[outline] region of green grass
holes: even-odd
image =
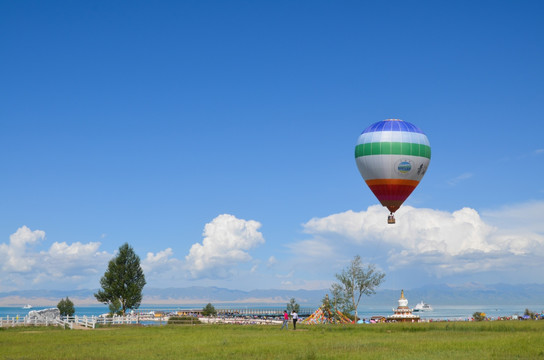
[[[299,326],[298,330],[280,331],[280,326],[207,325],[187,326],[115,327],[90,330],[65,330],[58,328],[0,328],[0,359],[358,359],[544,359],[544,321],[495,321],[476,323],[455,322],[445,323],[349,325]]]

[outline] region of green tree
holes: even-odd
[[[135,253],[132,247],[128,243],[124,243],[119,249],[118,253],[109,263],[106,271],[100,282],[102,288],[94,295],[99,302],[106,304],[110,304],[110,310],[115,307],[123,316],[128,309],[136,309],[140,306],[142,299],[142,290],[146,283],[145,277],[142,269],[140,265],[140,259]]]
[[[293,312],[294,311],[297,313],[299,313],[300,309],[300,305],[296,302],[295,298],[291,298],[289,303],[287,303],[287,311],[289,314]]]
[[[353,310],[355,314],[355,321],[358,320],[357,310],[361,299],[363,295],[368,295],[375,294],[375,290],[383,281],[385,274],[375,269],[374,263],[364,266],[359,255],[356,255],[347,267],[343,269],[341,273],[335,275],[339,282],[332,285],[331,290],[339,293],[339,302],[344,305],[345,309]]]
[[[214,307],[211,303],[209,303],[203,308],[202,313],[202,315],[205,316],[215,316],[217,313],[216,309]]]
[[[59,309],[61,317],[62,316],[72,316],[75,314],[75,310],[73,302],[67,297],[65,298],[67,299],[61,299],[57,305],[58,310]]]

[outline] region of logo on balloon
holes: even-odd
[[[411,163],[407,161],[403,161],[401,162],[400,162],[397,168],[400,173],[405,174],[411,171],[412,167]]]

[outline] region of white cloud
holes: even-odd
[[[141,265],[145,275],[147,283],[151,286],[165,286],[167,287],[177,283],[184,278],[183,262],[174,257],[174,251],[170,248],[155,253],[149,252],[146,254],[146,258],[141,261]]]
[[[533,232],[544,233],[544,221],[542,221],[544,212],[544,201],[532,201],[525,203],[503,206],[498,209],[482,211],[482,216],[490,223],[503,229],[511,229],[517,232]]]
[[[275,265],[278,261],[276,257],[272,255],[273,256],[270,256],[267,262],[267,267],[271,267]]]
[[[93,287],[97,286],[100,274],[105,270],[107,263],[112,256],[108,253],[99,251],[100,243],[92,242],[85,244],[77,242],[71,244],[55,242],[50,246],[48,250],[40,251],[35,250],[33,246],[46,238],[43,230],[30,230],[27,226],[23,226],[11,235],[9,244],[0,243],[0,262],[2,266],[0,270],[0,276],[3,288],[23,288],[29,284],[42,287],[62,281],[62,285]]]
[[[100,242],[92,242],[85,244],[77,242],[71,244],[55,242],[51,246],[49,250],[40,252],[40,261],[42,264],[37,267],[43,270],[42,276],[51,280],[62,279],[67,278],[80,279],[87,275],[98,274],[106,269],[106,264],[112,256],[105,252],[99,252]],[[96,267],[99,263],[103,267]]]
[[[37,261],[36,256],[27,256],[26,251],[28,245],[32,245],[45,238],[45,232],[40,230],[31,231],[27,226],[23,226],[10,236],[10,240],[9,244],[0,244],[0,258],[2,261],[2,271],[25,272],[29,272]]]
[[[146,258],[142,260],[141,265],[145,273],[156,271],[159,269],[163,269],[166,267],[168,268],[179,260],[173,258],[173,251],[170,247],[166,249],[155,253],[149,252],[146,254]]]
[[[392,226],[386,223],[388,211],[378,204],[360,212],[349,211],[312,219],[303,225],[303,238],[284,245],[290,254],[269,253],[265,259],[252,258],[251,250],[265,242],[258,221],[239,219],[232,215],[219,215],[204,227],[202,241],[191,246],[184,259],[176,256],[171,247],[155,252],[148,252],[141,262],[149,287],[188,286],[193,279],[210,286],[261,287],[265,284],[270,287],[281,286],[287,288],[327,288],[334,277],[355,254],[362,255],[363,261],[374,263],[387,273],[387,282],[402,283],[416,279],[420,281],[478,281],[541,282],[544,253],[544,224],[541,219],[544,212],[544,201],[512,205],[480,212],[470,208],[464,208],[451,212],[405,206],[396,213],[397,224]],[[101,242],[46,242],[45,232],[23,226],[9,237],[9,242],[0,243],[0,291],[22,288],[95,288],[113,255],[100,250]]]
[[[95,255],[98,250],[101,244],[98,242],[92,242],[85,244],[78,242],[73,243],[69,245],[65,242],[60,243],[56,242],[51,245],[50,249],[46,252],[42,252],[41,254],[50,256],[54,260],[59,261],[63,260],[67,260],[71,261],[86,257],[91,257]]]
[[[521,266],[534,266],[542,268],[541,259],[544,254],[544,238],[542,234],[541,215],[544,210],[544,203],[519,206],[485,214],[495,217],[495,226],[484,221],[476,210],[467,208],[452,212],[414,208],[406,205],[397,212],[397,225],[386,225],[387,211],[378,205],[372,206],[365,211],[358,212],[348,211],[322,218],[315,218],[304,224],[304,231],[312,236],[312,240],[307,240],[291,245],[291,249],[303,248],[310,244],[312,248],[323,248],[328,253],[338,252],[347,247],[364,255],[380,249],[382,255],[386,255],[386,262],[391,270],[423,269],[432,276],[438,277],[456,274],[468,274],[478,272],[515,270]],[[533,226],[521,227],[515,220],[529,209],[536,212],[531,218]],[[321,262],[319,253],[306,252],[306,256],[318,257]]]
[[[472,178],[473,174],[471,173],[464,173],[454,178],[447,181],[447,182],[450,186],[454,186],[463,181]]]
[[[218,216],[209,223],[205,225],[202,244],[198,243],[193,244],[186,258],[186,266],[192,278],[226,278],[231,276],[236,266],[240,263],[244,263],[249,262],[252,258],[247,251],[263,243],[264,239],[262,235],[258,230],[261,226],[259,222],[252,220],[247,221],[228,214],[224,214]]]

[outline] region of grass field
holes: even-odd
[[[51,327],[0,328],[0,359],[544,359],[544,321],[494,321],[477,323],[453,322],[443,323],[301,326],[296,330],[281,331],[279,326],[206,325],[188,326],[113,327],[90,330],[67,330]]]

